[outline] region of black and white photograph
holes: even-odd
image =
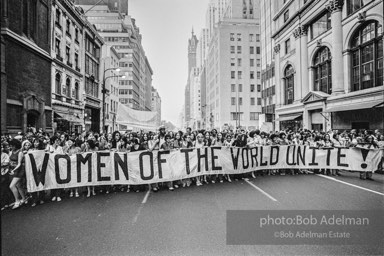
[[[193,256],[384,255],[384,139],[383,0],[1,0],[1,191],[0,238],[1,256]]]

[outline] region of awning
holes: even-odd
[[[303,116],[301,115],[303,114],[297,114],[295,115],[284,115],[278,116],[280,117],[275,120],[276,121],[284,121],[295,120]]]
[[[81,125],[85,121],[75,115],[64,114],[62,113],[56,113],[55,111],[54,115],[54,119],[59,120],[65,120],[72,123],[81,123]]]
[[[362,109],[367,109],[372,108],[376,106],[378,106],[382,104],[382,101],[370,101],[368,102],[362,102],[346,105],[340,105],[327,108],[324,112],[335,112],[348,111]]]

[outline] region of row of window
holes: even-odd
[[[90,57],[86,55],[85,58],[85,73],[89,75],[94,77],[95,80],[99,80],[99,64],[91,58]]]
[[[251,34],[249,34],[249,42],[255,42],[253,41],[259,42],[260,40],[260,34],[255,34],[257,35]],[[235,33],[230,33],[230,41],[235,41],[235,37]],[[236,36],[237,34],[237,41],[242,41],[242,35],[241,33],[237,33]]]
[[[56,26],[62,29],[61,18],[61,11],[58,9],[56,9],[56,17],[55,22]],[[69,18],[67,18],[69,17],[65,18],[66,22],[66,35],[70,37],[72,37],[71,28],[71,22]],[[78,43],[79,43],[79,29],[74,25],[73,25],[75,29],[74,28],[75,34],[75,42]]]
[[[249,59],[249,63],[250,67],[254,67],[255,65],[255,59]],[[242,65],[242,60],[241,58],[237,58],[237,66],[241,67]],[[235,58],[231,58],[231,66],[235,66],[236,64],[236,60]],[[256,59],[256,63],[257,67],[260,67],[261,60],[260,59]]]
[[[352,46],[349,50],[351,55],[352,81],[352,86],[351,91],[356,91],[383,85],[383,35],[382,26],[376,21],[372,22],[369,22],[363,25],[356,31],[352,37]],[[328,47],[321,47],[316,53],[314,59],[312,68],[313,72],[314,90],[324,92],[328,94],[332,94],[332,58],[331,53]],[[294,100],[294,68],[289,64],[284,71],[284,90],[285,94],[284,101],[285,104],[292,104]]]
[[[255,84],[250,84],[250,92],[255,92]],[[236,86],[235,84],[231,84],[231,92],[236,92]],[[240,84],[238,86],[238,92],[242,92],[243,90],[243,86],[244,85]],[[261,88],[261,86],[259,83],[257,86],[257,92],[260,92]]]
[[[230,52],[231,54],[235,54],[236,53],[236,49],[235,46],[230,46]],[[255,54],[255,48],[254,46],[250,46],[249,51],[250,54]],[[237,46],[237,54],[242,54],[242,46]],[[256,47],[256,54],[260,54],[261,50],[260,47]]]
[[[70,47],[68,46],[65,47],[65,61],[62,59],[61,48],[61,39],[60,41],[57,37],[55,40],[55,48],[56,58],[64,62],[65,62],[66,60],[66,64],[79,70],[80,69],[79,64],[79,57],[78,53],[75,52],[74,55],[74,63],[71,62],[72,56]]]
[[[271,104],[273,105],[267,105],[269,106],[262,107],[262,113],[265,114],[271,114],[275,113],[275,104]]]
[[[262,91],[262,97],[263,99],[271,96],[275,95],[275,86],[272,86],[263,90]]]
[[[244,119],[244,113],[242,112],[231,112],[231,118],[230,116],[231,120],[231,121],[235,121],[238,120],[243,121]],[[258,120],[259,120],[259,113],[257,112],[250,112],[250,119],[251,121]]]
[[[256,105],[256,98],[252,97],[250,99],[250,105],[252,106]],[[236,97],[231,97],[231,105],[234,106],[236,105]],[[243,105],[243,101],[242,97],[239,97],[238,100],[238,105]],[[257,98],[257,105],[261,105],[261,98]]]
[[[261,77],[261,81],[263,82],[269,79],[274,77],[275,75],[275,68],[273,65],[271,68],[270,66],[267,70],[263,71],[262,72]]]
[[[236,79],[236,71],[231,71],[231,79]],[[254,71],[250,71],[250,79],[255,79],[255,75],[254,77],[255,72]],[[238,71],[237,73],[238,73],[237,77],[238,79],[242,79],[242,71]],[[255,74],[257,74],[257,79],[260,79],[260,73],[259,71]]]
[[[99,97],[99,84],[90,79],[86,77],[85,80],[85,93],[90,96],[97,98]]]
[[[65,83],[62,83],[62,78],[60,73],[56,73],[55,78],[55,90],[56,94],[60,95],[65,96],[68,98],[72,98],[78,100],[80,100],[79,89],[80,91],[79,82],[77,81],[75,81],[73,88],[71,78],[67,76],[66,80],[65,78]]]

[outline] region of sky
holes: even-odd
[[[188,73],[188,40],[191,36],[192,27],[196,35],[199,37],[201,29],[205,27],[205,15],[209,0],[129,0],[128,13],[136,20],[136,24],[140,29],[142,36],[142,44],[154,74],[152,84],[158,91],[162,100],[162,120],[170,121],[177,126],[179,125],[179,114],[181,113],[184,102],[184,92],[187,81]]]

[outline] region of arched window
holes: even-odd
[[[61,76],[58,72],[55,77],[55,90],[57,94],[61,94]]]
[[[352,37],[351,46],[352,84],[352,91],[356,91],[383,85],[383,41],[382,26],[376,21],[363,25],[359,30],[355,32],[354,36]]]
[[[69,99],[71,96],[71,87],[70,82],[71,84],[70,78],[67,78],[66,81],[66,95]]]
[[[324,92],[328,94],[331,94],[332,90],[332,84],[331,55],[330,51],[328,47],[321,47],[316,54],[314,60],[314,64],[313,68],[314,74],[314,91],[320,91]]]
[[[284,86],[285,92],[285,99],[284,103],[285,105],[290,104],[292,104],[294,100],[294,70],[292,66],[290,65],[288,66],[287,66],[284,72],[284,78],[285,82]]]
[[[75,95],[74,96],[76,100],[79,100],[79,86],[78,82],[75,82]]]

